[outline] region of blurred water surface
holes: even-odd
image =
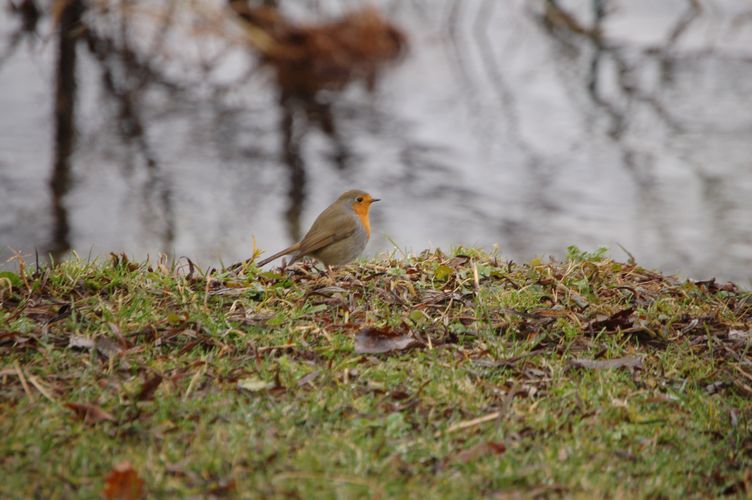
[[[411,48],[403,60],[383,73],[373,94],[356,84],[341,93],[322,93],[316,106],[281,110],[274,81],[245,46],[238,25],[220,0],[130,2],[128,13],[115,9],[84,13],[97,37],[68,47],[48,15],[24,32],[21,15],[0,15],[0,256],[5,260],[12,249],[63,254],[72,249],[85,256],[124,251],[138,259],[161,252],[188,256],[205,266],[232,262],[250,255],[253,235],[264,250],[275,251],[301,235],[319,212],[341,192],[356,186],[385,200],[373,209],[374,235],[368,249],[371,254],[398,246],[412,251],[457,245],[497,246],[505,257],[526,260],[536,256],[561,256],[572,243],[588,250],[604,244],[620,259],[623,245],[643,264],[698,279],[717,275],[749,286],[752,270],[752,7],[747,0],[565,2],[437,0],[378,2],[383,12],[408,34]],[[336,16],[357,2],[281,2],[285,14],[311,22]]]

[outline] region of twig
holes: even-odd
[[[211,285],[212,275],[211,271],[208,271],[206,277],[205,292],[203,305],[205,309],[208,309],[209,292]]]
[[[733,383],[737,388],[741,389],[749,395],[752,396],[752,387],[740,381],[734,379]]]
[[[752,375],[747,372],[738,365],[736,364],[731,365],[731,366],[746,378],[751,381],[752,381]]]
[[[17,360],[14,364],[16,371],[23,387],[28,397],[32,401],[36,400],[35,399],[29,387],[25,377],[21,368]]]
[[[479,276],[477,266],[477,264],[474,260],[472,265],[473,271],[473,276],[474,288],[476,292],[476,293],[480,291]]]
[[[56,400],[51,396],[47,390],[35,376],[29,376],[29,382],[37,388],[42,395],[51,402],[56,402]]]
[[[498,418],[502,415],[502,411],[498,411],[470,420],[464,421],[454,425],[450,426],[444,433],[447,434],[462,430],[482,424],[486,422],[494,420]],[[437,432],[434,436],[439,437],[442,433],[442,432]]]
[[[197,371],[191,379],[185,393],[183,397],[183,401],[186,401],[190,395],[198,381],[204,374],[206,371],[206,364],[202,368]]]
[[[288,349],[296,347],[296,344],[292,343],[288,343],[288,344],[277,345],[271,346],[267,346],[259,347],[257,351],[262,352],[277,349]]]

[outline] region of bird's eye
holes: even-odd
[[[357,197],[356,200],[358,203],[363,202],[363,197]]]

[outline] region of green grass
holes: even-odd
[[[730,284],[685,282],[644,269],[634,263],[614,263],[601,252],[587,253],[571,248],[566,262],[510,263],[472,249],[457,249],[453,255],[429,252],[399,260],[389,256],[340,268],[327,276],[304,264],[268,273],[247,265],[242,272],[190,272],[187,265],[132,263],[120,255],[103,264],[72,260],[31,273],[26,267],[0,276],[0,497],[101,497],[113,466],[127,459],[153,497],[222,495],[263,497],[418,497],[459,498],[500,493],[531,495],[662,497],[730,495],[745,499],[752,491],[752,294]],[[385,354],[357,354],[353,337],[366,326],[415,337],[413,348]],[[641,355],[641,368],[592,369],[574,366],[572,359],[608,360]],[[66,404],[90,404],[107,413],[85,419]],[[147,380],[162,381],[149,392]]]

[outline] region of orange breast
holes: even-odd
[[[354,204],[353,208],[364,228],[370,238],[371,231],[369,219],[369,206],[365,204]]]

